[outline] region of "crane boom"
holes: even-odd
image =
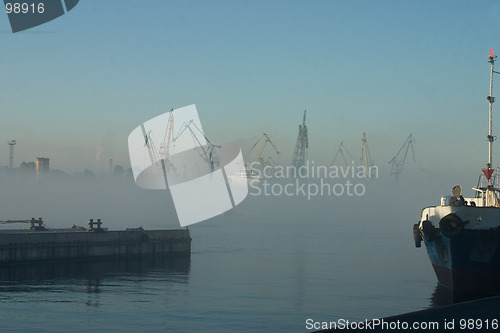
[[[277,154],[277,155],[281,154],[274,143],[272,141],[270,137],[265,133],[263,133],[263,134],[257,141],[250,149],[248,152],[249,153],[256,147],[263,138],[265,138],[264,142],[255,160],[255,162],[259,161],[260,158],[268,142],[269,143],[270,143],[272,147],[273,147]]]
[[[34,219],[36,218],[32,218],[29,220],[10,220],[0,221],[1,224],[23,223],[28,223],[31,225],[27,228],[30,230],[46,230],[44,226],[44,223],[42,218]]]
[[[5,224],[18,223],[29,223],[32,221],[28,220],[8,220],[4,221],[0,221],[1,224]]]
[[[344,162],[344,164],[346,167],[350,165],[349,164],[346,159],[344,153],[344,149],[351,159],[352,162],[354,162],[354,159],[342,142],[341,142],[333,159],[331,165],[333,166],[339,154],[340,154]]]
[[[263,133],[263,135],[261,138],[265,137],[266,138],[262,147],[257,156],[255,161],[258,161],[261,156],[262,152],[263,152],[265,147],[268,144],[266,143],[270,143],[275,150],[278,156],[280,153],[279,151],[273,142],[271,140],[269,136],[265,133]]]
[[[210,165],[212,172],[214,169],[214,159],[213,161],[214,148],[221,148],[221,146],[216,145],[212,144],[210,140],[206,137],[202,130],[197,126],[193,119],[189,121],[183,123],[176,136],[171,139],[174,143],[186,130],[188,130],[192,138],[195,143],[195,148],[198,152],[201,157]],[[202,145],[195,132],[192,127],[192,126],[197,130],[198,134],[202,136],[207,142],[207,146]]]

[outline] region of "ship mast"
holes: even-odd
[[[487,137],[489,144],[489,158],[487,166],[487,169],[492,169],[492,145],[495,138],[492,133],[492,106],[495,99],[492,95],[493,91],[493,74],[495,73],[494,68],[494,63],[497,57],[493,55],[493,49],[490,51],[489,62],[491,64],[490,83],[490,92],[488,97],[487,95],[487,100],[489,103],[489,133]],[[488,180],[488,184],[491,185],[491,176]]]
[[[492,106],[495,100],[496,99],[492,96],[493,92],[493,73],[500,74],[494,71],[494,63],[496,59],[496,56],[494,56],[494,50],[490,49],[489,62],[491,64],[490,81],[490,92],[488,97],[487,95],[487,100],[489,103],[489,130],[487,138],[489,145],[489,155],[488,162],[485,169],[482,170],[488,181],[488,185],[486,189],[486,206],[498,206],[498,201],[495,192],[497,189],[494,188],[492,180],[492,175],[494,171],[492,164],[492,148],[493,142],[496,138],[492,132]]]

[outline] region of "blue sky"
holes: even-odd
[[[436,172],[447,169],[450,164],[476,175],[488,158],[486,145],[489,78],[488,52],[492,48],[500,50],[500,1],[177,1],[81,0],[77,7],[58,19],[24,32],[12,34],[6,13],[0,14],[1,61],[0,142],[0,166],[8,163],[8,140],[17,139],[16,164],[42,156],[51,157],[51,166],[69,172],[90,169],[98,173],[106,171],[109,157],[119,164],[128,165],[127,138],[130,132],[141,123],[173,108],[196,104],[206,135],[213,141],[247,143],[249,148],[263,131],[270,133],[283,154],[280,162],[289,164],[304,109],[308,110],[310,145],[309,157],[321,163],[330,163],[341,140],[355,157],[360,156],[360,137],[365,131],[375,162],[385,168],[411,131],[417,140],[417,160],[419,165]]]

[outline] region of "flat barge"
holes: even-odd
[[[188,229],[156,230],[144,230],[142,227],[120,231],[109,231],[101,226],[101,220],[89,222],[90,228],[76,227],[65,229],[46,229],[43,225],[43,221],[33,219],[28,221],[31,226],[27,229],[14,229],[0,231],[0,264],[22,263],[26,262],[60,260],[70,260],[121,257],[119,258],[150,256],[189,256],[191,251],[191,237]]]

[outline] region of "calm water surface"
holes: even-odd
[[[221,216],[190,227],[192,239],[192,254],[190,259],[97,262],[35,265],[0,269],[0,307],[2,332],[30,331],[45,332],[89,331],[124,332],[148,331],[153,332],[272,332],[289,331],[304,332],[306,319],[329,321],[341,319],[362,320],[420,310],[440,303],[436,294],[436,280],[424,248],[416,249],[413,244],[411,226],[417,221],[420,207],[404,199],[394,208],[374,203],[377,196],[368,194],[362,198],[317,198],[311,201],[300,198],[249,197],[241,205]]]

